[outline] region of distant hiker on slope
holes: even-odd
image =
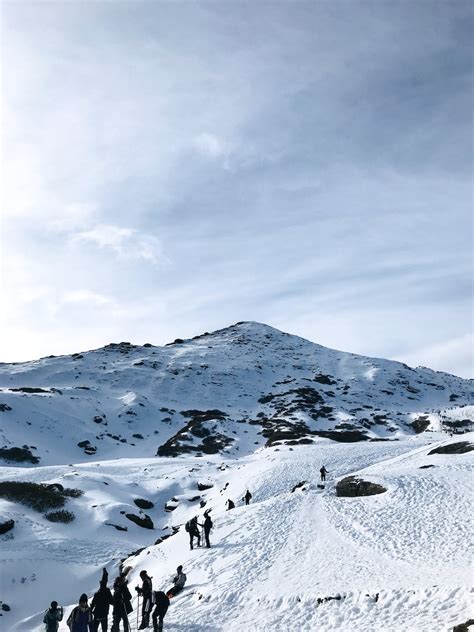
[[[252,497],[252,495],[248,489],[247,489],[246,493],[244,497],[245,503],[245,505],[249,505],[249,503]]]
[[[163,621],[167,611],[170,603],[169,599],[164,592],[160,591],[154,591],[154,601],[155,607],[152,614],[153,628],[153,632],[163,632]]]
[[[230,499],[228,499],[227,502],[227,510],[231,510],[231,509],[235,508],[235,503]]]
[[[166,596],[170,599],[175,596],[183,590],[187,578],[185,573],[183,573],[183,568],[181,565],[177,567],[177,573],[173,580],[173,587],[167,591]]]
[[[207,548],[210,548],[210,544],[209,537],[210,531],[213,527],[213,523],[209,513],[210,510],[207,510],[204,514],[204,522],[201,526],[203,527],[204,532],[204,536]]]
[[[62,607],[58,607],[58,603],[56,601],[52,601],[49,609],[45,613],[43,621],[46,625],[45,632],[57,632],[59,627],[59,623],[63,617],[63,611]]]
[[[123,628],[124,632],[130,632],[130,627],[128,619],[128,615],[132,612],[133,608],[131,602],[132,597],[128,588],[126,580],[123,576],[118,576],[114,583],[113,608],[113,624],[110,632],[120,632],[120,622],[123,621]]]
[[[137,591],[138,595],[143,597],[142,614],[142,619],[141,624],[138,629],[141,630],[147,628],[149,624],[150,613],[152,608],[152,580],[145,570],[140,571],[140,577],[142,580],[142,586],[140,587],[137,586],[135,589]]]
[[[112,594],[110,590],[107,586],[108,576],[106,569],[104,568],[99,590],[95,593],[91,603],[91,610],[93,615],[94,627],[94,632],[98,632],[100,626],[102,628],[102,632],[107,632],[108,628],[108,620],[109,608],[114,603]]]
[[[86,594],[82,594],[79,600],[79,605],[74,608],[67,621],[67,624],[72,632],[94,632],[93,627],[93,620],[91,611],[88,604],[88,598]]]
[[[320,468],[320,472],[321,482],[325,482],[326,478],[326,475],[328,472],[325,467],[324,465]]]
[[[198,524],[197,517],[194,517],[188,521],[185,526],[185,530],[189,533],[190,541],[190,549],[193,550],[193,544],[194,538],[197,538],[197,544],[199,548],[201,545],[201,537]]]

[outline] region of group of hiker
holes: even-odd
[[[130,632],[129,616],[133,610],[132,599],[126,578],[126,574],[120,574],[115,580],[113,587],[113,594],[108,585],[108,573],[104,567],[98,590],[94,595],[89,606],[88,596],[84,593],[80,596],[78,605],[73,609],[67,620],[67,624],[71,632],[107,632],[108,628],[109,611],[112,606],[112,625],[111,632],[121,632],[121,623],[123,627],[123,632]],[[138,629],[142,630],[149,627],[151,614],[154,632],[162,632],[164,617],[169,607],[170,599],[182,591],[186,582],[186,576],[182,566],[178,566],[176,574],[173,579],[173,586],[165,592],[161,591],[153,591],[152,579],[144,569],[139,573],[143,585],[135,587],[138,597],[142,597],[141,623]],[[189,534],[191,551],[196,539],[198,548],[205,542],[206,549],[211,547],[209,536],[213,524],[209,509],[204,512],[204,521],[200,524],[196,515],[185,524],[185,529]],[[44,632],[57,632],[60,622],[63,618],[63,610],[56,601],[52,601],[50,607],[45,613],[43,620],[46,626]],[[252,496],[248,488],[243,500],[247,506]],[[228,499],[226,508],[231,509],[236,506],[232,500]],[[200,527],[204,535],[201,539]]]
[[[84,592],[79,599],[79,603],[72,611],[67,620],[67,624],[71,632],[107,632],[110,606],[112,609],[112,625],[111,632],[120,632],[122,623],[124,632],[131,631],[129,616],[133,610],[132,599],[125,573],[118,576],[115,580],[113,587],[113,593],[108,587],[108,573],[104,567],[98,591],[94,595],[89,606],[88,597]],[[173,586],[165,592],[161,591],[153,591],[152,579],[144,569],[139,573],[143,585],[134,587],[138,595],[138,599],[142,598],[141,619],[139,630],[143,630],[149,627],[151,614],[154,632],[162,632],[164,619],[170,603],[170,599],[182,591],[186,582],[186,576],[182,566],[178,566],[176,574],[173,579]],[[57,632],[60,622],[63,618],[63,610],[56,601],[52,601],[50,607],[44,615],[43,621],[46,625],[45,632]]]

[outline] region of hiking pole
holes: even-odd
[[[137,631],[138,629],[139,622],[139,618],[140,600],[140,595],[138,592],[137,614]]]

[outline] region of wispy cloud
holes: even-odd
[[[99,224],[88,230],[76,233],[71,239],[75,242],[90,243],[104,249],[109,249],[121,257],[127,259],[142,259],[154,264],[163,263],[169,261],[162,252],[162,247],[159,239],[151,235],[146,234],[134,229],[121,227],[109,224]]]
[[[245,319],[263,320],[330,346],[425,363],[426,349],[445,342],[451,350],[432,360],[454,371],[459,353],[449,343],[471,330],[471,224],[472,110],[469,81],[472,70],[472,7],[468,1],[392,3],[302,2],[255,4],[251,11],[240,3],[135,3],[131,13],[129,3],[7,3],[3,8],[4,183],[3,298],[8,304],[8,358],[26,357],[105,342],[114,336],[161,342]],[[460,359],[458,373],[467,369]]]

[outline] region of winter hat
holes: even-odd
[[[83,593],[80,598],[79,601],[79,603],[86,603],[87,605],[88,599],[87,594]]]
[[[56,610],[58,606],[58,602],[56,601],[52,601],[50,606],[52,610]]]
[[[147,572],[146,570],[142,570],[140,573],[140,577],[142,578],[146,578],[148,575],[147,576]]]
[[[181,566],[183,565],[181,565],[177,567],[177,571],[180,572],[181,572],[183,567]]]

